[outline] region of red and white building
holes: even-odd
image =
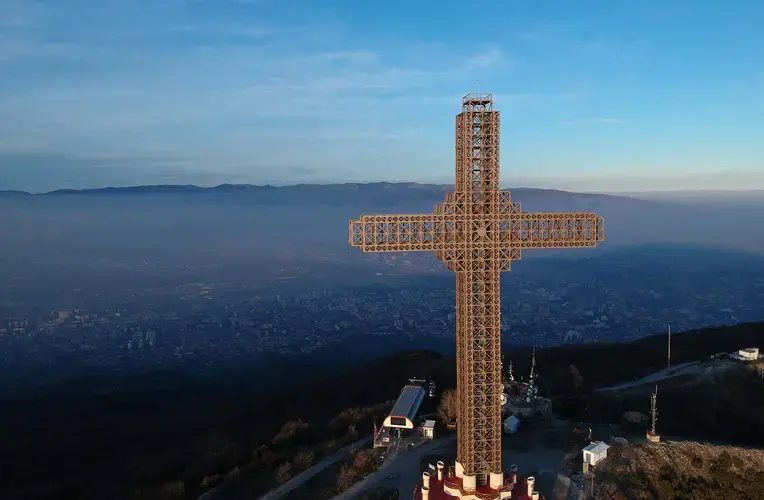
[[[497,488],[493,487],[488,483],[480,485],[473,489],[466,490],[463,483],[463,478],[455,466],[446,468],[443,462],[438,462],[435,474],[428,471],[422,472],[422,483],[414,490],[413,500],[449,500],[453,499],[474,500],[496,500],[500,499],[523,500],[543,500],[542,496],[535,490],[535,478],[518,476],[516,465],[511,466],[508,472],[503,473],[503,484]]]

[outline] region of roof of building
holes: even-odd
[[[423,427],[428,428],[434,428],[436,422],[433,420],[426,420],[424,424],[423,423]]]
[[[601,441],[594,441],[582,449],[585,451],[590,452],[597,455],[604,453],[608,450],[610,446],[605,443]]]
[[[425,389],[421,386],[407,385],[402,390],[389,415],[391,417],[402,417],[410,420],[414,419],[426,395]]]

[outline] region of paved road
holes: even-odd
[[[681,375],[690,372],[689,368],[694,368],[699,362],[695,361],[674,366],[654,373],[645,377],[632,381],[598,389],[600,391],[612,391],[626,389],[650,383],[654,383],[665,379]]]
[[[368,437],[351,444],[326,457],[311,467],[291,479],[285,483],[270,491],[260,498],[263,500],[277,500],[281,498],[303,484],[310,479],[330,466],[341,460],[354,451],[366,445],[371,441],[372,437]],[[214,488],[196,499],[199,500],[213,500],[216,496]]]
[[[402,498],[408,498],[418,484],[421,477],[419,473],[421,458],[442,448],[452,445],[456,439],[456,434],[451,435],[422,445],[410,451],[401,450],[382,465],[379,470],[354,485],[347,491],[334,497],[334,500],[349,500],[363,491],[379,486],[397,487]],[[398,476],[393,480],[387,480],[388,475]]]
[[[261,500],[277,500],[298,487],[325,469],[346,457],[349,454],[366,445],[371,441],[372,437],[367,437],[343,448],[325,458],[310,468],[294,477],[290,480],[261,497]]]
[[[724,359],[711,361],[695,361],[681,364],[659,371],[647,376],[633,381],[602,388],[598,389],[600,391],[610,391],[626,389],[647,384],[654,384],[662,380],[665,380],[686,375],[695,375],[697,381],[702,381],[711,379],[719,373],[742,365],[730,360]]]

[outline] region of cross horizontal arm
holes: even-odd
[[[359,247],[363,252],[399,252],[432,251],[445,248],[446,221],[443,215],[437,214],[418,214],[416,215],[362,215],[359,220],[351,220],[349,230],[350,242],[351,246]]]
[[[511,216],[502,225],[501,233],[503,242],[509,242],[511,247],[523,249],[544,248],[587,248],[594,247],[604,240],[604,219],[593,213],[580,213],[551,212],[547,213],[523,213]]]

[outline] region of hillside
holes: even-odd
[[[674,442],[656,444],[614,445],[608,452],[608,457],[599,466],[596,475],[595,498],[605,500],[690,498],[696,500],[723,498],[729,500],[750,500],[764,498],[764,451],[731,446],[722,446],[690,442]]]
[[[176,377],[172,385],[162,382],[170,374],[147,374],[119,385],[116,380],[107,394],[81,394],[82,380],[71,386],[56,386],[31,396],[6,398],[0,420],[4,450],[0,463],[10,478],[0,488],[3,499],[119,498],[150,499],[168,485],[183,486],[184,498],[192,498],[232,473],[260,477],[260,489],[273,487],[275,467],[304,450],[316,450],[316,457],[371,431],[372,419],[385,413],[384,403],[393,399],[410,376],[433,376],[442,390],[455,384],[455,363],[451,357],[429,352],[403,352],[343,371],[290,365],[292,381],[266,395],[253,388],[272,385],[279,377],[243,367],[237,373],[215,378]],[[587,405],[597,387],[629,381],[663,368],[666,336],[658,335],[627,344],[599,344],[543,349],[537,354],[542,394],[553,394],[557,410],[570,418],[619,419],[621,409],[607,410],[618,402]],[[764,322],[678,334],[672,338],[675,362],[681,363],[759,343],[764,331]],[[693,392],[683,403],[685,411],[678,420],[669,407],[662,408],[660,426],[679,424],[677,431],[714,430],[697,423],[699,415],[692,411],[702,393]],[[751,412],[747,420],[739,420],[727,428],[738,428],[738,432],[719,439],[761,439],[755,432],[739,434],[740,427],[764,429],[764,413]],[[759,403],[748,390],[730,391],[724,407],[745,409]],[[508,351],[505,356],[514,361],[517,375],[527,373],[530,349]],[[299,441],[273,441],[276,435],[298,431]],[[629,409],[645,411],[650,401],[639,397]],[[581,375],[578,381],[571,375],[573,365]]]

